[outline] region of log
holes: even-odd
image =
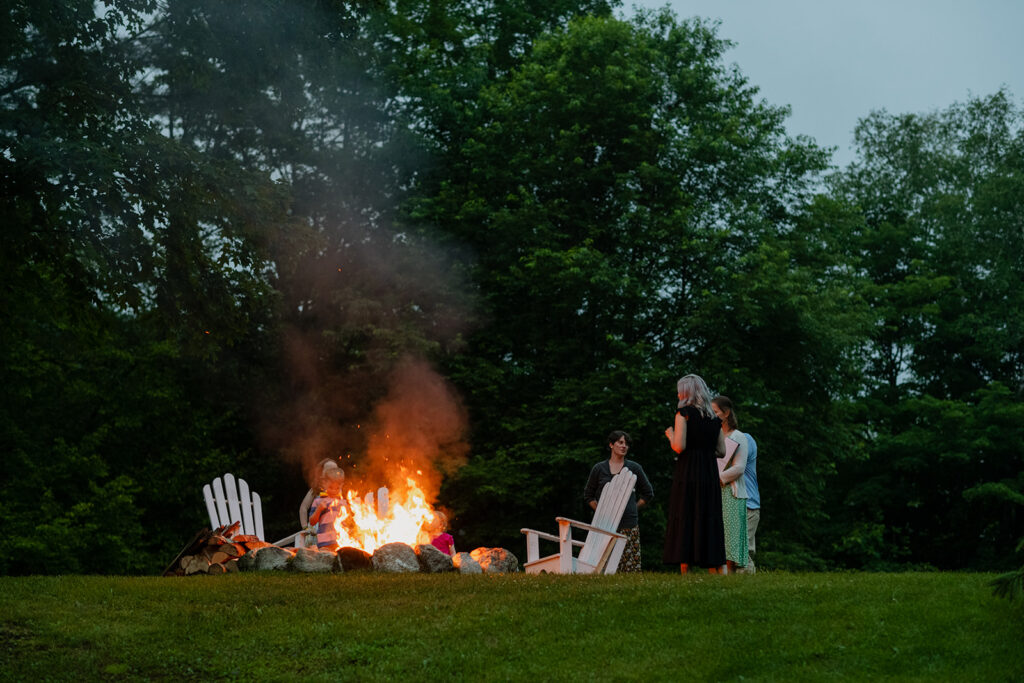
[[[207,528],[196,532],[192,539],[182,549],[166,568],[163,573],[163,576],[174,575],[175,568],[180,566],[181,559],[186,555],[194,554],[195,550],[202,545],[211,533]]]
[[[254,541],[248,541],[244,543],[244,544],[248,551],[251,551],[272,546],[273,544],[264,541],[256,540]]]
[[[210,566],[209,562],[200,556],[188,556],[187,562],[183,563],[183,568],[186,576],[198,573],[207,573]]]
[[[206,542],[208,546],[219,546],[224,545],[230,543],[227,537],[219,534],[213,533]]]
[[[225,553],[233,558],[239,557],[245,553],[245,549],[234,543],[229,542],[229,543],[219,547],[218,550]]]
[[[197,532],[194,536],[163,571],[163,576],[179,576],[200,573],[222,573],[238,571],[237,559],[249,553],[273,545],[253,535],[241,534],[235,535],[240,527],[240,521],[230,524],[220,526],[214,530],[204,529]]]

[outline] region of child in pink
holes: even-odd
[[[454,540],[453,536],[445,531],[447,524],[447,518],[442,512],[435,512],[434,520],[430,526],[430,530],[434,535],[430,542],[433,546],[450,556],[454,556],[455,552],[454,547]]]

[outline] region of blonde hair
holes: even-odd
[[[706,417],[715,417],[711,407],[712,395],[705,382],[702,378],[694,374],[688,374],[679,379],[677,383],[677,393],[683,397],[679,400],[678,407],[694,406]]]
[[[307,477],[310,488],[314,489],[320,487],[328,475],[328,472],[336,471],[339,473],[332,476],[344,480],[344,471],[338,462],[332,458],[324,458],[307,470]]]
[[[439,535],[447,531],[448,527],[448,518],[446,514],[439,510],[433,510],[433,517],[428,524],[428,528],[429,532],[435,535]]]

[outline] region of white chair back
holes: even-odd
[[[216,528],[236,522],[240,522],[241,533],[257,536],[261,540],[265,540],[264,533],[261,502],[259,494],[250,490],[246,480],[236,477],[230,473],[226,473],[222,478],[217,476],[211,484],[204,485],[203,493],[212,528]]]
[[[602,490],[591,525],[609,531],[616,531],[637,479],[636,474],[624,467]],[[578,561],[591,565],[598,565],[613,539],[609,536],[588,530]]]

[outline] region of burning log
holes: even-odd
[[[362,549],[348,546],[340,548],[337,552],[337,556],[340,564],[344,571],[348,572],[351,571],[368,570],[372,569],[372,555]]]

